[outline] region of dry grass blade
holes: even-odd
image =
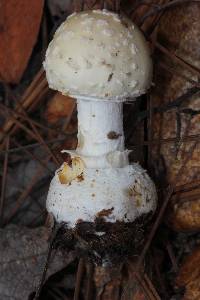
[[[56,238],[59,228],[60,230],[60,225],[54,225],[54,228],[53,226],[51,234],[49,244],[47,255],[47,256],[43,270],[41,279],[34,298],[33,300],[38,300],[40,295],[43,284],[45,280],[46,275],[51,258],[52,250],[53,250],[54,242]]]
[[[63,130],[62,130],[51,127],[44,125],[37,121],[36,121],[30,117],[26,114],[23,114],[4,105],[5,104],[0,104],[0,108],[1,108],[7,112],[11,117],[12,115],[16,118],[19,118],[25,121],[28,121],[33,124],[39,128],[49,132],[50,130],[53,133],[61,134],[65,136],[70,136],[64,130],[66,128],[70,121],[71,114],[67,123],[67,124]],[[11,133],[10,134],[11,136]]]
[[[28,109],[28,111],[32,111],[34,109],[38,102],[39,102],[44,98],[49,90],[47,85],[43,90],[37,97],[33,102]],[[8,118],[8,124],[9,122],[11,126],[8,130],[8,134],[11,136],[15,134],[19,128],[19,127],[16,123],[14,126],[14,123],[11,117]],[[4,137],[6,136],[5,131],[4,133],[2,128],[2,133],[0,133],[0,148],[1,150],[4,146]]]
[[[33,130],[33,131],[37,137],[37,139],[44,147],[48,154],[49,153],[51,155],[53,160],[57,166],[59,166],[59,162],[55,155],[49,146],[50,145],[47,145],[44,139],[39,132],[36,127],[30,119],[28,119],[28,121],[30,125]],[[23,109],[23,111],[27,118],[27,115],[25,111]]]
[[[156,48],[158,48],[161,52],[167,56],[173,61],[177,63],[182,67],[183,67],[189,71],[190,72],[197,76],[200,76],[200,71],[197,67],[193,66],[187,62],[183,59],[179,57],[172,52],[167,49],[167,48],[163,46],[158,42],[155,43]]]
[[[174,142],[178,142],[180,139],[179,137],[177,137],[175,138],[161,139],[148,141],[143,143],[144,144],[138,146],[149,145],[150,143],[153,144],[165,144]],[[186,135],[181,137],[181,140],[183,142],[187,142],[196,141],[200,140],[200,135]]]
[[[196,180],[194,181],[193,181],[189,183],[182,185],[177,186],[175,190],[175,193],[180,193],[178,192],[183,193],[189,191],[194,191],[192,190],[200,187],[200,180]]]
[[[193,87],[189,89],[184,93],[179,96],[175,99],[174,100],[162,105],[155,108],[154,107],[155,112],[166,112],[168,110],[176,108],[179,108],[180,106],[189,102],[191,97],[198,94],[200,92],[199,88]]]
[[[156,300],[160,300],[161,299],[156,290],[153,284],[152,283],[152,282],[146,273],[144,275],[144,279],[149,289],[150,289]]]
[[[197,187],[194,187],[188,191],[182,191],[182,190],[178,192],[173,195],[172,202],[177,202],[177,200],[179,204],[186,202],[200,199],[200,186],[195,186]]]
[[[150,246],[153,239],[164,214],[170,199],[173,193],[173,187],[170,186],[167,190],[166,193],[165,200],[164,198],[163,204],[160,210],[155,222],[154,223],[147,240],[141,253],[138,260],[137,264],[137,268],[138,270],[141,266],[147,252]]]
[[[22,107],[28,111],[37,105],[40,100],[41,102],[41,100],[44,95],[44,91],[45,93],[49,90],[48,89],[47,83],[44,75],[44,71],[41,69],[36,75],[32,82],[25,92],[18,104],[17,103],[16,108],[15,107],[16,112],[21,112],[21,107]],[[10,133],[13,128],[15,122],[14,122],[12,117],[8,117],[3,126],[2,127],[2,133],[0,133],[0,142],[2,143],[7,133]]]
[[[51,258],[52,249],[52,245],[50,242],[48,252],[45,264],[42,275],[39,286],[37,290],[33,300],[38,300],[40,295],[43,283],[45,279],[49,263]]]
[[[93,280],[93,267],[92,263],[88,262],[86,268],[87,266],[87,280],[86,293],[85,300],[92,300],[92,296]]]
[[[148,278],[148,284],[146,281],[146,277],[144,276],[142,277],[137,271],[135,274],[135,278],[136,278],[138,282],[145,294],[148,300],[161,300],[152,284],[151,284],[149,288],[149,284],[150,280]]]
[[[176,272],[178,271],[178,266],[177,262],[172,246],[170,242],[168,241],[166,245],[166,248],[172,264],[173,271]]]
[[[34,144],[30,144],[13,148],[6,150],[0,150],[0,154],[11,153],[20,152],[18,151],[23,151],[24,149],[28,149],[33,148],[40,147],[44,146],[40,143],[32,143]],[[58,142],[62,142],[67,138],[58,138],[54,139],[46,141],[46,144],[53,144]]]
[[[25,131],[28,135],[34,139],[38,140],[37,139],[37,137],[34,132],[33,132],[25,125],[20,121],[18,120],[12,115],[13,122],[15,122],[18,126],[20,128]],[[0,110],[0,112],[3,116],[4,114],[4,112]]]
[[[147,126],[148,126],[147,132],[149,144],[148,145],[148,166],[150,166],[151,162],[151,156],[152,140],[152,123],[153,111],[151,95],[149,97],[149,101],[147,101],[147,108],[149,111],[149,117],[147,122],[148,122]]]
[[[28,150],[25,148],[23,148],[23,151],[30,156],[30,158],[34,160],[39,162],[41,165],[42,166],[51,174],[54,175],[54,171],[53,173],[52,171],[45,162],[33,154]],[[15,140],[16,139],[12,139],[12,141],[16,146],[21,147],[20,143]]]
[[[81,283],[82,279],[85,266],[84,264],[84,260],[81,258],[80,258],[78,266],[77,274],[76,278],[76,282],[74,296],[74,300],[79,300],[80,291],[81,287]]]
[[[189,82],[192,86],[200,88],[200,83],[191,79],[180,72],[177,71],[176,68],[170,67],[164,63],[163,62],[159,62],[159,66],[161,67],[172,74],[174,74],[179,77],[183,79],[184,79]]]
[[[22,129],[29,135],[33,138],[40,142],[43,146],[47,152],[48,153],[51,155],[53,160],[57,166],[59,166],[59,162],[58,160],[51,149],[50,148],[46,143],[41,135],[35,126],[30,119],[26,115],[26,118],[30,124],[32,128],[32,130],[31,130],[26,126],[19,120],[17,120],[17,119],[11,111],[8,112],[13,116],[13,119],[18,126]],[[7,108],[1,105],[1,107],[2,107],[7,110]],[[25,111],[24,113],[26,114]]]
[[[157,261],[157,253],[154,253],[154,261],[155,273],[157,280],[157,282],[160,287],[160,293],[162,293],[163,294],[165,298],[163,299],[170,299],[170,297],[168,293],[168,286],[167,288],[166,283],[163,277],[163,272],[161,272],[160,267]]]

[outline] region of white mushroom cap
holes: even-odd
[[[44,65],[48,82],[51,88],[74,97],[97,98],[104,100],[110,100],[123,101],[127,98],[135,97],[145,92],[151,83],[152,77],[152,63],[147,43],[139,29],[126,17],[122,17],[104,10],[95,10],[71,15],[57,30],[47,50]]]
[[[76,158],[76,163],[71,169],[65,162],[57,172],[51,182],[47,199],[47,210],[53,214],[58,222],[66,222],[69,227],[75,227],[79,221],[94,222],[95,218],[99,216],[103,216],[105,221],[113,223],[117,221],[128,222],[132,222],[140,216],[155,210],[157,198],[155,186],[147,174],[145,170],[141,168],[138,164],[129,165],[123,168],[91,169],[84,168],[80,163],[80,159]],[[79,168],[83,168],[83,174],[81,169]]]

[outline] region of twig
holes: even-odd
[[[4,202],[6,186],[7,173],[8,167],[8,152],[6,152],[4,159],[3,169],[2,182],[1,190],[0,207],[0,227],[3,223],[3,214]],[[6,151],[8,151],[10,143],[10,140],[8,135],[6,142]]]
[[[160,223],[164,214],[170,199],[173,193],[173,187],[171,186],[169,186],[166,192],[167,192],[165,198],[155,222],[154,223],[149,235],[146,243],[145,244],[143,249],[139,257],[137,264],[137,269],[139,270],[145,257],[146,253],[147,252],[149,248]]]

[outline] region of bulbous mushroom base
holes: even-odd
[[[147,173],[140,165],[136,164],[127,165],[121,168],[104,168],[97,169],[85,167],[80,157],[74,157],[71,162],[71,165],[64,163],[56,173],[51,183],[47,199],[47,209],[55,218],[56,222],[61,224],[57,240],[56,245],[70,250],[75,249],[82,255],[89,257],[97,264],[112,263],[116,263],[130,255],[138,254],[142,247],[147,224],[156,207],[156,190],[154,185]]]
[[[101,169],[85,168],[80,157],[74,157],[71,166],[65,163],[61,167],[56,173],[51,182],[46,204],[48,212],[53,214],[57,222],[63,222],[67,223],[69,227],[74,228],[77,223],[84,222],[94,222],[96,218],[102,218],[107,222],[113,223],[118,222],[133,222],[136,218],[155,210],[157,199],[155,186],[146,172],[139,164],[134,164],[128,165],[122,168],[109,168]]]
[[[146,235],[148,232],[149,223],[152,217],[152,212],[141,216],[134,221],[129,223],[121,222],[110,223],[106,222],[100,218],[98,218],[93,222],[79,222],[73,229],[68,227],[67,223],[62,223],[57,235],[54,245],[55,248],[58,248],[68,252],[69,251],[75,250],[78,256],[91,260],[94,264],[106,266],[107,265],[116,265],[135,255],[139,255],[143,247]]]

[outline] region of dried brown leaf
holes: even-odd
[[[44,265],[47,256],[48,246],[49,230],[44,227],[33,229],[29,229],[25,227],[21,227],[14,225],[10,225],[0,231],[0,300],[14,299],[19,300],[24,299],[28,299],[29,294],[35,291],[41,278]],[[62,269],[70,260],[70,256],[67,258],[63,256],[60,252],[58,252],[49,266],[47,274],[47,278],[52,274]]]
[[[21,0],[2,0],[0,4],[0,38],[1,42],[0,53],[0,74],[1,80],[8,82],[15,83],[19,82],[27,65],[29,59],[33,48],[36,42],[41,20],[43,10],[44,0],[31,0],[27,1]]]
[[[152,124],[152,136],[154,140],[173,138],[177,138],[173,142],[166,144],[159,143],[152,147],[152,162],[157,161],[159,156],[164,158],[167,176],[167,181],[173,184],[177,174],[181,167],[186,156],[191,150],[194,141],[183,141],[182,139],[185,135],[190,136],[199,132],[200,114],[197,113],[200,108],[199,94],[192,95],[184,102],[177,107],[173,105],[177,98],[186,93],[192,86],[190,82],[174,73],[169,72],[161,67],[160,62],[166,66],[173,67],[178,73],[197,81],[199,80],[197,75],[200,64],[200,58],[199,53],[200,41],[199,37],[200,27],[199,18],[200,8],[199,4],[194,4],[186,5],[171,9],[162,17],[158,31],[158,42],[168,49],[172,55],[169,57],[157,53],[155,72],[155,88],[152,94],[152,107],[161,107],[167,104],[171,104],[171,109],[165,110],[161,113],[154,114]],[[200,147],[198,144],[186,166],[180,180],[177,184],[184,184],[199,178],[200,156],[199,157]],[[191,72],[191,67],[184,66],[177,63],[175,56],[179,57],[191,65],[194,72]]]
[[[195,231],[199,231],[200,229],[200,190],[199,188],[195,189],[195,188],[190,191],[184,192],[174,196],[175,199],[172,199],[171,207],[169,208],[168,215],[168,223],[174,230],[179,231],[188,231],[190,232]]]

